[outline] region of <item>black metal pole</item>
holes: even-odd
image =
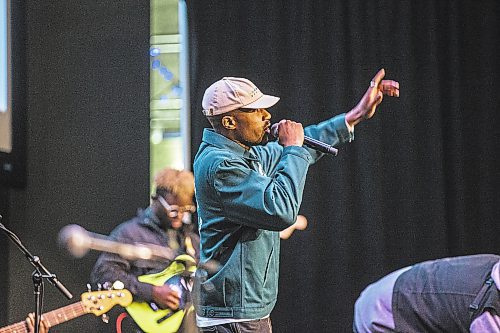
[[[36,305],[35,314],[35,333],[39,333],[39,329],[41,314],[41,308],[43,296],[43,278],[48,279],[50,283],[56,287],[66,298],[71,299],[73,296],[63,284],[57,279],[56,275],[51,273],[41,262],[39,257],[32,255],[28,249],[24,246],[18,236],[7,228],[0,222],[0,227],[24,254],[31,264],[34,266],[35,270],[32,275],[34,284],[34,289]],[[0,220],[2,217],[0,214]]]

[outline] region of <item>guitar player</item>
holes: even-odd
[[[137,216],[118,225],[110,234],[110,239],[119,242],[137,244],[151,244],[171,249],[173,254],[172,258],[185,253],[198,260],[199,239],[191,223],[191,215],[195,210],[193,199],[194,195],[194,181],[193,174],[189,171],[181,171],[168,168],[162,170],[154,177],[154,184],[155,190],[149,206],[143,210],[139,210]],[[91,282],[102,284],[109,281],[121,281],[128,290],[133,294],[134,302],[139,301],[146,302],[155,308],[176,310],[186,302],[178,294],[179,289],[171,287],[168,283],[158,286],[139,281],[138,277],[163,271],[171,263],[170,261],[160,262],[148,260],[128,260],[112,253],[102,253],[98,258],[91,274]],[[191,328],[196,332],[195,319],[191,316],[185,316],[179,332],[191,332]],[[137,325],[133,329],[123,330],[123,332],[142,332]],[[130,326],[127,322],[133,322],[129,317],[122,325]]]

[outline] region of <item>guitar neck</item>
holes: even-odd
[[[84,308],[82,302],[77,302],[61,308],[42,314],[49,327],[52,327],[62,323],[73,319],[83,315],[87,313]],[[0,333],[29,333],[25,321],[22,321],[15,324],[10,325],[0,329]]]

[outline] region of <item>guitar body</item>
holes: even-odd
[[[196,261],[190,255],[180,255],[164,270],[158,273],[145,275],[138,277],[139,281],[157,286],[167,284],[176,289],[181,298],[179,309],[175,311],[168,309],[161,309],[153,303],[143,302],[133,302],[125,308],[126,310],[139,327],[146,333],[174,333],[178,331],[185,315],[189,311],[193,311],[190,294],[192,289],[191,275],[196,271]]]

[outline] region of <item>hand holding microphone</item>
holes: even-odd
[[[280,144],[284,146],[294,146],[292,145],[300,146],[304,145],[308,147],[323,153],[331,154],[337,156],[338,150],[332,146],[328,144],[312,138],[305,136],[303,131],[302,124],[289,120],[282,120],[278,123],[273,124],[270,128],[270,135],[278,139]]]
[[[273,137],[277,138],[280,144],[285,147],[288,146],[302,146],[304,143],[304,132],[302,124],[289,120],[281,120],[280,122],[275,124],[270,127],[270,132]]]

